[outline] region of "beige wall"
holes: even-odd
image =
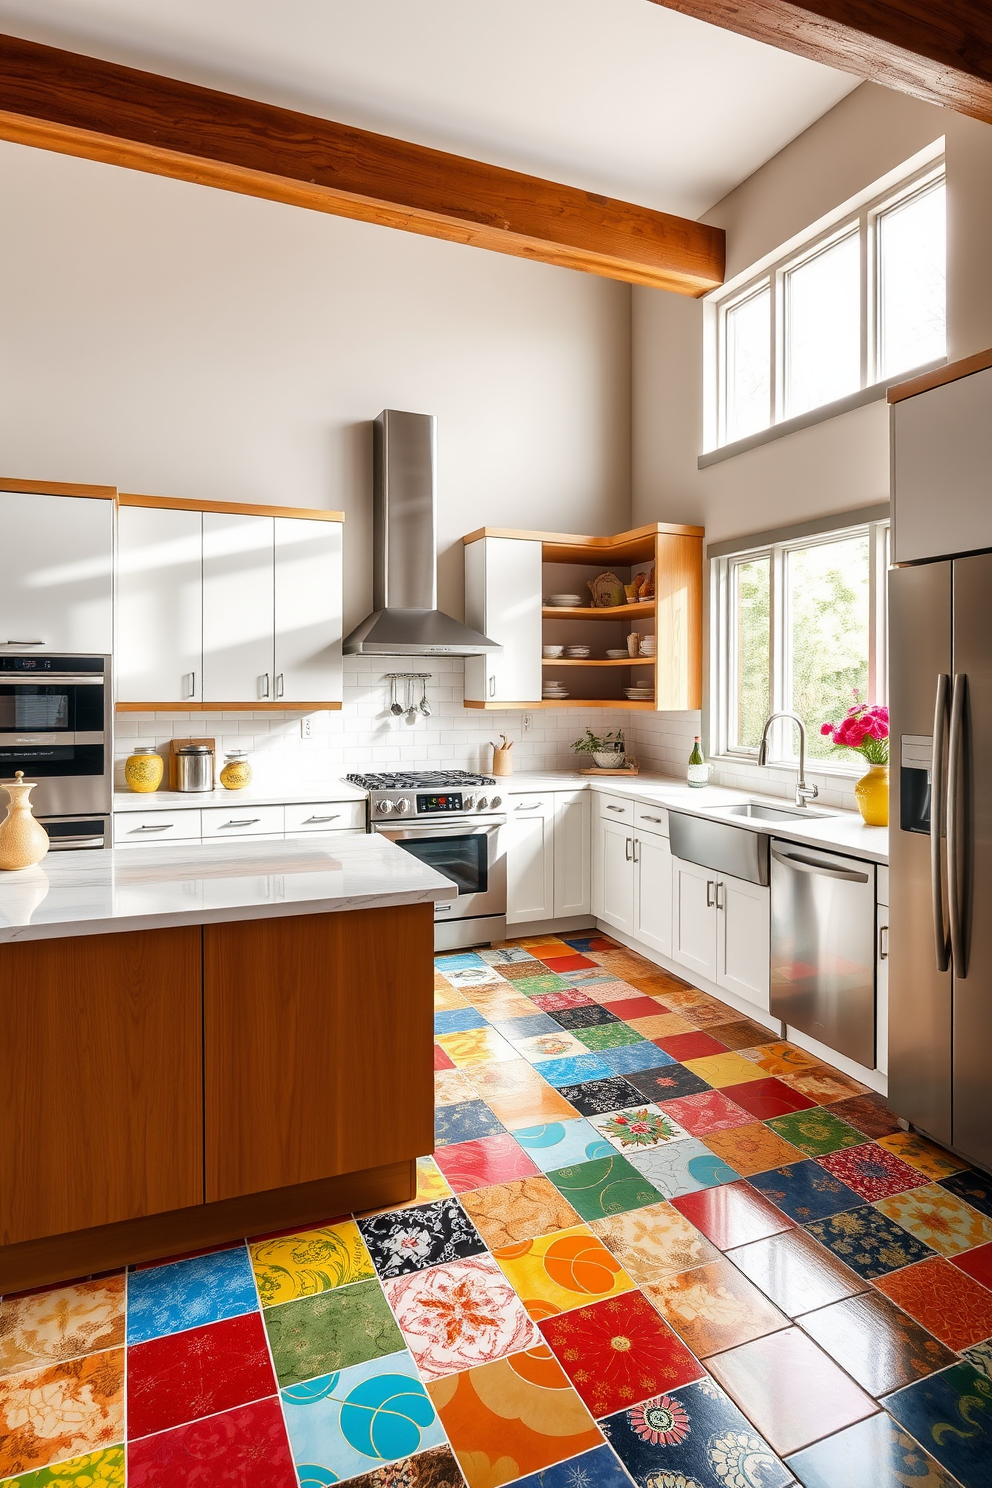
[[[876,502],[888,496],[888,429],[885,403],[871,404],[699,471],[696,461],[702,447],[702,305],[638,287],[633,298],[633,509],[635,522],[667,519],[702,523],[711,542]],[[948,351],[952,359],[992,346],[992,128],[868,83],[851,94],[715,207],[705,219],[728,229],[728,275],[734,276],[940,137],[946,135],[948,198]]]
[[[0,196],[4,204],[0,265],[0,475],[111,483],[129,490],[340,509],[346,511],[346,624],[357,623],[370,606],[371,419],[385,406],[435,413],[439,419],[439,512],[441,604],[462,613],[462,534],[482,524],[607,532],[630,524],[630,291],[626,285],[447,243],[8,144],[0,144]]]

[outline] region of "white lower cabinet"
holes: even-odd
[[[634,926],[634,881],[633,842],[631,826],[621,821],[613,821],[600,816],[597,821],[594,851],[594,878],[593,911],[598,917],[618,929],[632,935]]]
[[[888,1073],[888,965],[889,943],[888,867],[879,866],[877,873],[876,937],[876,1051],[875,1066],[883,1075]]]
[[[769,889],[677,859],[673,860],[672,887],[673,959],[766,1011],[769,1005],[770,924]]]
[[[587,790],[555,794],[554,839],[554,889],[553,898],[555,918],[565,918],[589,913],[591,900],[590,795]]]
[[[634,934],[638,940],[666,955],[672,955],[672,858],[668,837],[639,830],[634,840],[635,867],[634,886]]]
[[[508,798],[507,850],[507,924],[512,925],[554,918],[554,849],[555,793],[536,793]]]
[[[672,912],[671,857],[668,838],[660,832],[644,830],[627,821],[606,816],[613,803],[606,799],[600,802],[594,837],[592,908],[597,917],[664,954],[672,954]]]

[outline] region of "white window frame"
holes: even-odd
[[[792,551],[866,535],[869,540],[869,701],[881,703],[887,702],[886,580],[888,567],[889,520],[885,518],[749,547],[711,559],[711,662],[710,757],[756,764],[759,749],[735,743],[736,665],[736,618],[733,600],[733,572],[737,564],[767,557],[770,561],[769,646],[770,714],[788,708],[788,647],[790,630],[786,578],[787,555]],[[769,765],[795,766],[798,760],[798,733],[794,724],[779,720],[769,733]],[[808,761],[813,772],[851,776],[864,774],[863,762],[852,754]],[[808,736],[824,720],[804,720]]]
[[[741,438],[754,437],[792,418],[786,408],[786,369],[785,302],[788,273],[856,231],[860,244],[860,383],[852,394],[881,384],[883,379],[880,367],[879,219],[892,209],[945,184],[945,161],[942,152],[936,160],[930,159],[890,186],[816,231],[772,261],[764,260],[759,271],[708,298],[715,338],[712,358],[715,362],[715,406],[708,421],[711,431],[707,446],[716,450],[736,441],[727,440],[728,368],[726,345],[726,314],[768,286],[770,290],[770,341],[769,416],[767,426]],[[897,374],[900,380],[912,376],[917,368],[905,368]],[[807,411],[811,415],[830,403]]]

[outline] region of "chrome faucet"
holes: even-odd
[[[769,716],[764,726],[758,753],[758,765],[767,766],[768,734],[771,725],[777,718],[790,719],[795,722],[799,730],[799,769],[795,797],[795,805],[800,808],[806,808],[808,801],[816,798],[818,794],[817,785],[808,785],[805,778],[806,733],[804,723],[796,714],[781,710]]]

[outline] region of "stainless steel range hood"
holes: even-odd
[[[343,641],[345,655],[475,655],[501,649],[497,643],[437,609],[436,556],[436,417],[387,409],[374,421],[373,612]]]

